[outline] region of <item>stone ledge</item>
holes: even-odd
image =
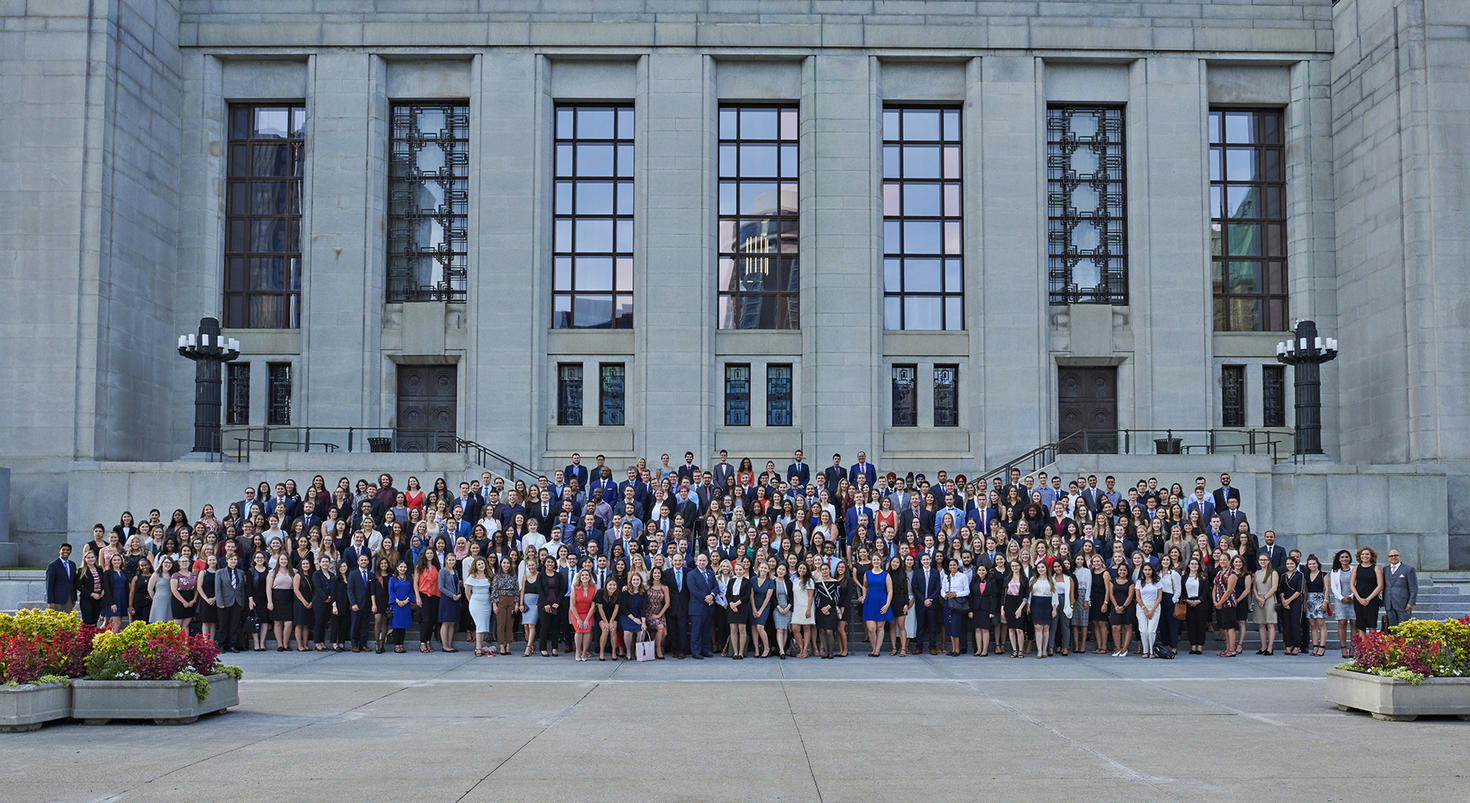
[[[46,722],[68,718],[71,714],[72,689],[66,684],[56,683],[52,684],[27,684],[14,687],[0,686],[0,732],[20,732],[36,730]]]
[[[72,716],[89,724],[103,724],[114,719],[151,720],[160,724],[186,724],[194,721],[201,715],[221,711],[239,704],[238,681],[224,674],[208,675],[211,689],[204,702],[197,701],[193,683],[172,680],[138,681],[131,680],[103,681],[79,679],[72,682]]]
[[[1356,709],[1368,712],[1378,719],[1396,721],[1411,721],[1419,716],[1450,715],[1470,720],[1470,678],[1426,678],[1419,687],[1403,681],[1369,674],[1332,668],[1327,670],[1326,700],[1342,710]]]

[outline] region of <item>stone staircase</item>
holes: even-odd
[[[1456,618],[1470,614],[1470,572],[1459,571],[1455,572],[1420,572],[1418,600],[1413,614],[1419,618],[1433,619]]]

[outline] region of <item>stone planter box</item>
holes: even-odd
[[[100,681],[81,679],[73,681],[72,716],[86,724],[103,724],[114,719],[151,720],[158,724],[185,724],[195,722],[199,716],[238,705],[238,681],[224,674],[207,676],[210,686],[210,693],[203,702],[198,701],[193,684],[181,681],[165,680],[134,680]]]
[[[12,687],[0,685],[0,732],[24,732],[38,729],[47,722],[71,717],[72,691],[68,685],[59,683],[44,684],[29,684]]]
[[[1375,719],[1393,721],[1412,721],[1419,716],[1452,715],[1470,721],[1470,678],[1427,678],[1418,686],[1402,681],[1370,674],[1333,668],[1327,670],[1326,700],[1342,710],[1361,710],[1370,713]]]

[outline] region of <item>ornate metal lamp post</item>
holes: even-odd
[[[1295,454],[1303,456],[1324,454],[1321,443],[1320,365],[1334,359],[1338,352],[1336,339],[1319,337],[1314,320],[1298,321],[1294,339],[1277,343],[1277,361],[1294,367],[1295,409]]]
[[[221,451],[221,364],[236,359],[239,355],[239,341],[232,338],[226,342],[221,336],[220,321],[213,317],[200,318],[198,333],[179,336],[178,353],[196,363],[195,394],[195,439],[192,452],[213,454]]]

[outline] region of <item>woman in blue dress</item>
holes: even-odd
[[[883,558],[881,552],[874,552],[871,558],[871,568],[865,575],[862,615],[871,649],[868,657],[878,657],[885,632],[885,623],[894,620],[890,605],[892,594],[892,580],[882,566]]]
[[[634,572],[629,575],[628,584],[620,598],[619,607],[623,613],[619,619],[619,627],[622,632],[627,658],[635,656],[635,643],[639,635],[644,629],[644,617],[645,589],[641,574]]]
[[[766,627],[771,621],[776,596],[775,592],[776,582],[771,578],[769,565],[764,561],[758,561],[756,567],[756,579],[752,585],[753,592],[752,625],[752,646],[757,657],[769,657],[771,646],[767,637]]]
[[[443,652],[457,652],[453,645],[455,631],[458,627],[460,616],[460,601],[463,595],[462,581],[456,571],[457,558],[453,552],[447,552],[444,557],[444,568],[439,572],[438,583],[440,593],[438,617]]]
[[[103,590],[101,618],[106,620],[106,629],[117,633],[121,627],[121,618],[128,607],[127,579],[123,567],[124,560],[122,554],[114,552],[109,555],[106,568],[102,577],[102,586]]]
[[[392,631],[392,639],[395,653],[405,653],[404,638],[406,629],[413,626],[412,602],[414,597],[413,579],[409,573],[407,563],[400,560],[394,575],[388,582],[388,591],[390,611],[389,625]]]

